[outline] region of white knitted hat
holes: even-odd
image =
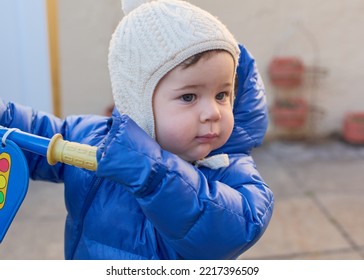
[[[116,107],[121,114],[126,114],[130,117],[153,138],[155,138],[154,119],[152,104],[153,93],[159,81],[171,70],[190,57],[204,51],[220,49],[228,51],[232,56],[237,67],[239,52],[238,43],[224,25],[216,18],[207,12],[189,3],[179,0],[122,0],[122,4],[125,15],[116,29],[110,42],[109,55],[109,68],[114,99]]]

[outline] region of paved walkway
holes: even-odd
[[[255,151],[254,156],[262,176],[269,183],[275,194],[275,210],[270,224],[264,236],[254,247],[240,257],[244,259],[347,259],[364,259],[364,147],[355,147],[336,141],[327,141],[314,144],[290,143],[275,142]]]
[[[271,223],[262,239],[253,247],[240,257],[243,259],[364,259],[364,147],[355,147],[336,141],[329,141],[315,144],[272,142],[255,151],[254,156],[262,176],[275,192],[276,205]],[[40,182],[31,182],[29,188],[27,196],[7,235],[0,246],[0,259],[63,259],[63,228],[65,216],[63,197],[63,185],[51,184]]]

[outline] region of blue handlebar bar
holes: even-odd
[[[43,156],[47,156],[47,150],[51,139],[35,135],[18,130],[15,130],[8,134],[7,139],[8,139],[14,142],[21,148],[24,150]],[[2,138],[9,129],[4,127],[0,127],[0,138]]]

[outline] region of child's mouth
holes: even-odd
[[[214,141],[218,136],[216,133],[209,133],[204,135],[198,136],[197,135],[196,140],[200,143],[204,144],[205,143],[209,143]]]

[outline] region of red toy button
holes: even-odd
[[[2,158],[1,160],[0,158],[0,172],[4,172],[4,173],[8,171],[9,169],[9,163],[7,159],[6,158]]]

